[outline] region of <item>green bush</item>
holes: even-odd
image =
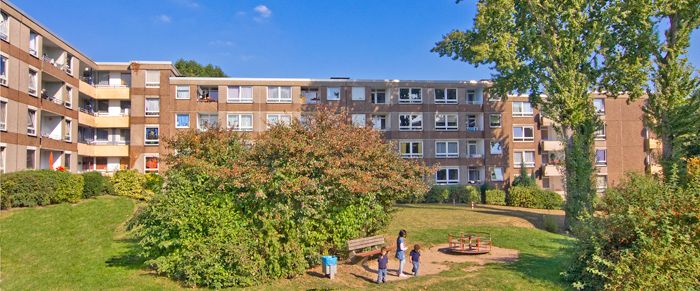
[[[112,181],[112,177],[108,176],[103,176],[104,180],[104,194],[109,195],[116,195]]]
[[[153,193],[149,193],[145,191],[144,186],[146,182],[146,176],[134,170],[120,170],[115,173],[111,179],[115,195],[133,198],[143,200],[149,200],[152,196]]]
[[[505,201],[506,197],[506,195],[505,191],[497,189],[490,189],[492,190],[487,190],[485,193],[485,198],[484,200],[485,204],[494,205],[506,205]]]
[[[457,185],[434,185],[425,195],[423,200],[416,202],[437,203],[470,203],[473,201],[476,203],[481,203],[479,189],[475,186],[469,185],[465,186]]]
[[[46,170],[29,170],[0,175],[0,180],[2,181],[3,201],[0,203],[3,208],[18,207],[27,207],[40,206],[68,202],[73,203],[79,201],[82,196],[84,182],[82,176],[60,171]]]
[[[155,173],[146,173],[145,176],[144,191],[146,192],[146,196],[152,197],[153,195],[161,193],[162,187],[164,182],[163,177]]]
[[[509,206],[521,207],[532,208],[539,208],[538,201],[536,197],[539,190],[534,187],[517,186],[513,186],[508,189],[507,202]]]
[[[464,203],[473,203],[471,202],[477,203],[481,203],[481,199],[480,190],[475,186],[470,185],[463,187],[466,192],[465,199]]]
[[[556,219],[556,217],[551,215],[543,215],[543,227],[546,231],[554,233],[558,232],[559,227],[558,226]]]
[[[563,199],[561,195],[555,192],[548,190],[541,189],[537,191],[538,208],[549,209],[561,209],[564,203]]]
[[[83,198],[88,198],[100,195],[106,194],[106,183],[107,185],[106,178],[101,173],[94,171],[90,172],[87,172],[80,175],[84,178]]]
[[[592,290],[696,290],[700,281],[700,221],[700,177],[693,180],[686,186],[680,187],[672,182],[664,183],[652,177],[632,174],[617,187],[609,189],[601,199],[600,212],[582,221],[574,231],[574,235],[578,237],[574,260],[566,275],[574,288]]]

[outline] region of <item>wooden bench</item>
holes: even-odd
[[[348,241],[348,250],[350,253],[350,257],[357,257],[366,258],[381,253],[381,247],[385,246],[385,240],[383,236],[379,235],[379,236],[366,237]],[[371,249],[363,252],[357,252],[365,249]]]

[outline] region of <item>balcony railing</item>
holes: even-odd
[[[53,96],[49,96],[46,92],[42,92],[41,95],[42,98],[46,100],[48,100],[60,105],[63,105],[67,103],[66,107],[67,106],[70,106],[70,102],[68,101],[65,101],[61,98],[60,98]]]
[[[86,138],[84,138],[78,141],[81,143],[91,145],[128,145],[129,141],[128,140],[124,141],[104,140],[97,140]]]

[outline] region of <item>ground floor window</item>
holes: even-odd
[[[436,173],[436,183],[439,184],[458,184],[459,182],[459,169],[457,168],[440,168]]]
[[[154,156],[146,156],[145,159],[145,172],[147,173],[152,172],[156,172],[157,174],[159,167],[159,162],[158,157]]]

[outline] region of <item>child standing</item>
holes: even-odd
[[[400,277],[406,277],[406,276],[403,272],[404,265],[405,261],[405,250],[406,252],[407,248],[405,245],[405,239],[407,234],[406,230],[400,230],[399,234],[397,238],[396,245],[397,247],[395,256],[399,261],[399,267],[397,272],[397,276]]]
[[[412,271],[414,276],[418,276],[418,272],[420,263],[420,255],[421,257],[420,249],[420,245],[416,244],[414,247],[414,249],[410,252],[410,256],[411,262],[413,266]]]
[[[386,281],[387,271],[388,260],[388,256],[387,255],[388,251],[386,247],[382,247],[381,251],[381,255],[378,259],[378,269],[377,273],[378,275],[376,283],[378,284],[387,282]]]

